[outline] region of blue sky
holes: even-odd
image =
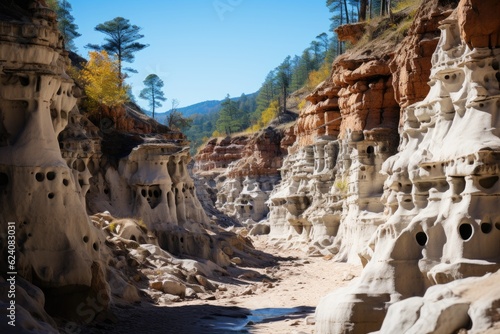
[[[324,0],[174,0],[69,0],[73,8],[72,14],[82,36],[75,40],[79,53],[86,57],[88,50],[83,47],[88,43],[101,44],[105,36],[93,29],[96,25],[119,16],[129,19],[131,23],[142,27],[141,33],[146,36],[140,41],[151,46],[137,53],[134,63],[126,65],[139,71],[127,80],[137,98],[143,86],[142,82],[147,74],[156,73],[165,82],[164,93],[168,99],[160,110],[168,110],[172,98],[178,99],[181,107],[207,100],[222,100],[226,95],[239,96],[243,93],[253,93],[259,89],[268,72],[280,64],[287,55],[299,55],[319,33],[329,32],[329,13]],[[141,106],[147,108],[146,101],[137,99]]]

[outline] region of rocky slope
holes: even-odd
[[[56,16],[42,0],[1,2],[0,27],[0,173],[0,224],[3,228],[0,234],[1,273],[16,272],[17,327],[21,331],[56,332],[56,327],[72,332],[97,317],[105,317],[109,307],[114,304],[136,302],[142,299],[139,288],[153,300],[201,297],[216,291],[218,284],[210,280],[237,270],[234,263],[251,265],[261,262],[248,239],[222,229],[206,215],[195,193],[194,182],[186,169],[190,159],[187,143],[183,135],[159,124],[127,106],[104,110],[100,113],[81,112],[76,105],[82,93],[65,71],[69,59],[57,27]],[[7,261],[14,241],[9,235],[15,235],[16,259],[15,264]],[[3,275],[0,279],[0,290],[6,292],[13,287]],[[5,313],[9,304],[7,293],[1,293],[0,303]],[[8,332],[12,329],[4,320],[0,325],[1,331]]]

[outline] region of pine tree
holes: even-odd
[[[228,94],[225,99],[222,103],[222,109],[220,110],[219,117],[216,123],[216,128],[219,133],[228,135],[232,133],[236,132],[242,129],[241,114],[240,110],[238,109],[238,105],[236,101],[231,100]]]
[[[290,83],[291,79],[292,69],[290,61],[290,56],[287,56],[280,66],[277,69],[277,81],[281,90],[281,94],[280,98],[282,107],[282,112],[286,112],[286,100],[288,96],[288,90]]]
[[[47,3],[49,7],[56,12],[58,19],[58,27],[64,39],[65,43],[65,48],[76,53],[77,49],[74,43],[74,39],[82,35],[77,31],[78,27],[74,22],[74,18],[71,13],[72,7],[68,0],[48,0]]]
[[[123,71],[136,72],[135,70],[128,68],[122,69],[122,62],[127,62],[132,63],[135,57],[134,54],[139,51],[147,47],[148,45],[137,42],[138,40],[143,38],[144,35],[139,34],[141,28],[135,25],[130,24],[129,20],[121,17],[117,17],[112,20],[103,23],[96,26],[95,30],[103,33],[109,37],[105,37],[105,43],[101,45],[93,44],[87,44],[86,47],[95,50],[106,50],[108,53],[117,57],[120,76],[123,82],[124,77]]]
[[[160,101],[167,101],[162,90],[164,85],[163,81],[155,74],[149,74],[143,82],[145,87],[140,93],[139,97],[148,101],[149,105],[152,110],[152,114],[153,120],[155,117],[155,107],[161,107],[162,105]]]
[[[276,77],[276,69],[268,73],[265,80],[260,88],[256,98],[256,106],[251,116],[251,121],[255,124],[261,117],[262,112],[268,107],[270,102],[278,98],[279,90]]]

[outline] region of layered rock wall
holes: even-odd
[[[382,223],[383,206],[379,199],[382,193],[384,178],[379,174],[383,161],[396,152],[400,109],[395,99],[389,55],[397,43],[393,38],[370,42],[339,57],[333,62],[331,77],[317,87],[313,93],[307,97],[308,105],[300,113],[295,130],[297,141],[291,148],[282,168],[282,183],[271,193],[269,223],[271,227],[271,238],[280,243],[293,244],[299,247],[309,246],[309,253],[335,254],[338,260],[360,261],[358,254],[368,241],[378,225]]]
[[[409,333],[434,332],[455,332],[466,328],[476,332],[492,327],[496,318],[494,310],[495,299],[481,297],[483,301],[474,305],[468,298],[460,299],[454,288],[468,283],[450,283],[447,288],[438,286],[466,277],[478,276],[497,271],[499,267],[500,254],[496,243],[498,210],[495,204],[499,194],[500,141],[498,129],[500,125],[497,113],[499,93],[498,70],[498,50],[490,47],[472,48],[460,37],[468,34],[459,29],[469,26],[462,21],[468,19],[455,13],[440,24],[442,32],[437,48],[432,57],[432,68],[430,78],[430,91],[423,101],[404,108],[402,138],[398,154],[388,159],[381,168],[387,176],[382,199],[386,208],[387,219],[377,230],[363,256],[368,260],[359,281],[346,290],[325,297],[316,310],[317,328],[320,333],[335,333],[340,332],[363,333],[381,328],[387,306],[399,300],[408,299],[394,305],[380,332],[391,333],[397,329]],[[491,31],[484,31],[485,40],[491,41]],[[430,304],[444,298],[443,303],[434,304],[432,312]],[[463,9],[469,2],[462,1],[459,8]],[[426,298],[406,298],[424,295],[427,289]]]
[[[280,176],[278,170],[281,166],[283,157],[290,142],[293,142],[293,132],[268,128],[256,134],[245,137],[241,136],[219,140],[215,139],[211,140],[197,156],[194,170],[196,177],[202,180],[210,187],[217,189],[213,204],[218,210],[240,222],[249,223],[257,222],[266,217],[269,211],[266,203],[273,188],[280,180]]]

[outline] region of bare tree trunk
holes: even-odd
[[[153,107],[152,112],[152,118],[155,119],[155,95],[154,86],[152,86],[152,103]]]
[[[366,17],[367,5],[368,0],[360,0],[359,20],[360,21],[366,21]]]
[[[393,19],[391,7],[391,0],[387,0],[387,11],[389,15],[390,21],[393,22]]]
[[[344,5],[346,16],[346,23],[349,24],[349,16],[347,4],[347,0],[344,0]]]
[[[342,42],[338,39],[337,38],[338,46],[338,55],[341,55],[343,53],[342,48]],[[340,25],[343,25],[343,11],[341,7],[340,14]]]
[[[284,108],[283,113],[286,113],[287,109],[287,89],[285,86],[284,91]]]

